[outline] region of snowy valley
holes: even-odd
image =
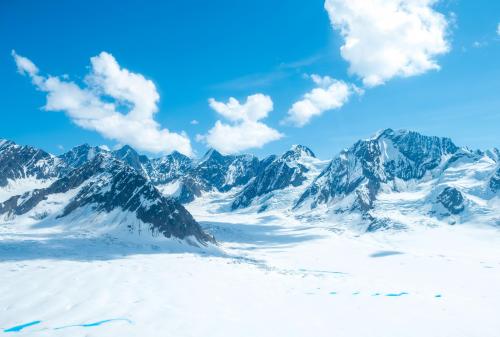
[[[497,337],[500,326],[496,313],[500,299],[500,150],[473,150],[455,145],[451,139],[424,135],[411,131],[386,129],[357,142],[329,160],[318,159],[308,147],[297,144],[284,153],[260,159],[251,155],[225,155],[211,149],[201,159],[191,159],[177,152],[153,160],[126,146],[116,151],[84,145],[58,156],[0,139],[0,334],[22,336],[219,336],[438,336]]]

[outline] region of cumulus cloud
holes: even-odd
[[[447,35],[449,23],[444,15],[436,11],[433,7],[438,0],[325,0],[325,8],[335,29],[339,30],[344,39],[344,43],[341,48],[341,55],[350,65],[350,72],[362,78],[364,84],[369,87],[382,84],[394,77],[408,77],[421,74],[431,70],[436,70],[440,68],[436,60],[437,56],[448,52],[450,48]]]
[[[270,97],[262,94],[256,94],[247,97],[246,102],[242,104],[236,99],[232,97],[226,103],[217,101],[213,98],[209,99],[209,105],[213,110],[226,119],[228,124],[218,120],[212,129],[210,129],[206,135],[200,135],[196,138],[201,141],[223,153],[229,154],[236,153],[252,148],[260,148],[269,142],[277,140],[283,137],[281,133],[261,122],[273,109],[273,103]]]
[[[496,31],[498,36],[500,36],[500,23],[498,23],[497,27],[497,31]]]
[[[199,121],[195,119],[193,120],[191,120],[190,123],[192,125],[198,125],[199,123]]]
[[[27,58],[19,55],[12,51],[19,72],[27,75],[31,78],[34,85],[40,90],[47,93],[47,99],[44,109],[48,111],[64,111],[72,120],[75,124],[85,129],[96,131],[104,137],[125,144],[133,146],[140,150],[156,153],[168,153],[176,150],[187,155],[193,155],[189,137],[184,133],[175,133],[163,128],[153,119],[158,110],[159,95],[153,82],[141,75],[122,68],[111,54],[102,52],[97,56],[91,58],[91,65],[90,72],[86,75],[83,87],[62,77],[40,75],[37,66]]]
[[[309,77],[318,86],[304,95],[302,99],[294,103],[289,111],[287,117],[283,123],[301,127],[309,123],[312,118],[320,115],[327,111],[341,108],[347,102],[353,93],[361,93],[362,91],[353,85],[345,83],[344,81],[337,80],[327,76],[322,77],[314,74]]]

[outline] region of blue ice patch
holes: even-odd
[[[35,325],[39,324],[42,322],[40,321],[33,321],[31,322],[9,328],[4,330],[5,333],[12,332],[18,332],[24,329],[25,328]]]
[[[370,257],[375,258],[391,256],[395,255],[399,255],[404,254],[404,253],[397,251],[378,251],[370,255]]]
[[[56,330],[74,327],[84,327],[84,328],[100,326],[100,325],[108,323],[115,321],[124,321],[130,323],[128,324],[132,324],[132,322],[128,319],[120,318],[116,318],[118,319],[109,319],[95,322],[91,323],[83,324],[78,324],[65,326],[54,328],[54,330]]]
[[[389,293],[384,296],[391,297],[399,297],[404,295],[408,295],[408,293],[406,292],[402,292],[398,293]]]

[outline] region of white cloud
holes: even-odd
[[[12,49],[11,55],[14,57],[19,73],[24,75],[26,74],[30,76],[35,76],[37,75],[39,70],[33,62],[27,58],[16,54],[17,53],[13,50]]]
[[[229,123],[224,123],[219,120],[215,124],[213,128],[209,130],[206,135],[198,135],[197,140],[201,141],[223,153],[229,154],[236,153],[252,148],[260,148],[269,142],[277,140],[283,137],[281,133],[261,122],[273,109],[273,103],[270,97],[262,94],[255,94],[247,98],[246,102],[242,104],[236,99],[231,97],[227,103],[217,101],[213,98],[209,99],[209,106],[220,115],[229,121]]]
[[[497,32],[496,30],[497,34],[498,35],[500,36],[500,23],[498,23],[497,28]]]
[[[192,155],[192,150],[189,138],[185,133],[175,133],[161,127],[154,119],[154,115],[158,110],[159,95],[153,82],[145,78],[141,74],[133,73],[121,67],[112,55],[105,52],[91,58],[91,71],[85,78],[83,87],[62,77],[48,76],[39,75],[39,70],[30,60],[17,54],[13,50],[12,54],[16,62],[19,72],[30,76],[35,86],[40,90],[47,93],[47,101],[44,108],[48,111],[63,111],[71,118],[74,123],[83,128],[96,131],[104,137],[110,139],[133,146],[140,150],[156,153],[168,153],[176,150],[187,155]]]
[[[440,68],[436,60],[436,56],[447,53],[450,49],[447,34],[449,24],[445,16],[432,8],[438,0],[325,0],[325,7],[329,15],[333,27],[339,30],[344,39],[344,43],[341,49],[341,55],[350,65],[350,72],[361,77],[367,87],[379,85],[394,77],[407,77],[421,74],[431,70],[436,70]]]
[[[358,88],[354,86],[327,76],[322,77],[314,74],[310,76],[313,82],[318,86],[311,91],[305,94],[302,99],[294,103],[292,107],[288,112],[288,117],[282,122],[292,124],[298,127],[301,127],[309,123],[312,118],[320,115],[327,111],[341,108],[349,99],[353,93],[359,93],[363,92]]]
[[[193,120],[191,120],[190,124],[193,125],[198,125],[199,123],[199,121],[195,119]]]
[[[209,104],[212,109],[227,119],[233,122],[239,122],[248,120],[253,121],[257,121],[266,117],[273,109],[273,103],[270,97],[262,94],[255,94],[247,97],[247,101],[243,104],[233,97],[229,98],[228,103],[219,102],[212,98],[209,100]]]

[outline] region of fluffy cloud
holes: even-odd
[[[322,77],[318,75],[311,75],[312,81],[318,86],[311,91],[305,94],[302,99],[294,103],[292,107],[288,112],[288,117],[282,122],[292,124],[298,127],[301,127],[309,123],[313,117],[318,116],[327,111],[341,108],[349,99],[350,96],[354,93],[361,93],[360,89],[352,85],[346,83],[342,81],[336,80],[328,76]]]
[[[367,87],[379,85],[394,77],[408,77],[439,69],[436,56],[449,52],[450,47],[447,38],[448,22],[445,16],[434,10],[433,6],[438,0],[325,0],[325,7],[329,15],[333,27],[339,30],[344,39],[344,43],[341,49],[341,55],[350,65],[350,72],[361,77]]]
[[[190,140],[185,133],[175,133],[161,127],[153,118],[158,109],[159,95],[153,82],[145,78],[140,74],[133,73],[121,67],[112,55],[105,52],[91,58],[91,69],[85,78],[83,87],[62,78],[53,76],[41,76],[35,64],[28,59],[12,51],[19,72],[29,76],[36,87],[40,90],[47,93],[47,100],[44,109],[48,111],[63,111],[71,118],[74,123],[83,128],[96,131],[104,137],[125,144],[129,144],[140,150],[156,153],[168,153],[176,150],[187,155],[193,155]]]
[[[260,148],[269,142],[277,140],[283,137],[281,133],[261,122],[273,109],[273,103],[270,97],[262,94],[257,94],[247,97],[246,102],[242,104],[236,99],[231,97],[226,103],[220,102],[213,99],[209,99],[209,106],[221,116],[228,120],[229,123],[224,123],[219,120],[215,124],[213,128],[209,130],[206,135],[198,136],[197,139],[201,141],[223,153],[229,154],[236,153],[252,148]]]
[[[500,23],[498,23],[497,28],[497,35],[500,36]]]

